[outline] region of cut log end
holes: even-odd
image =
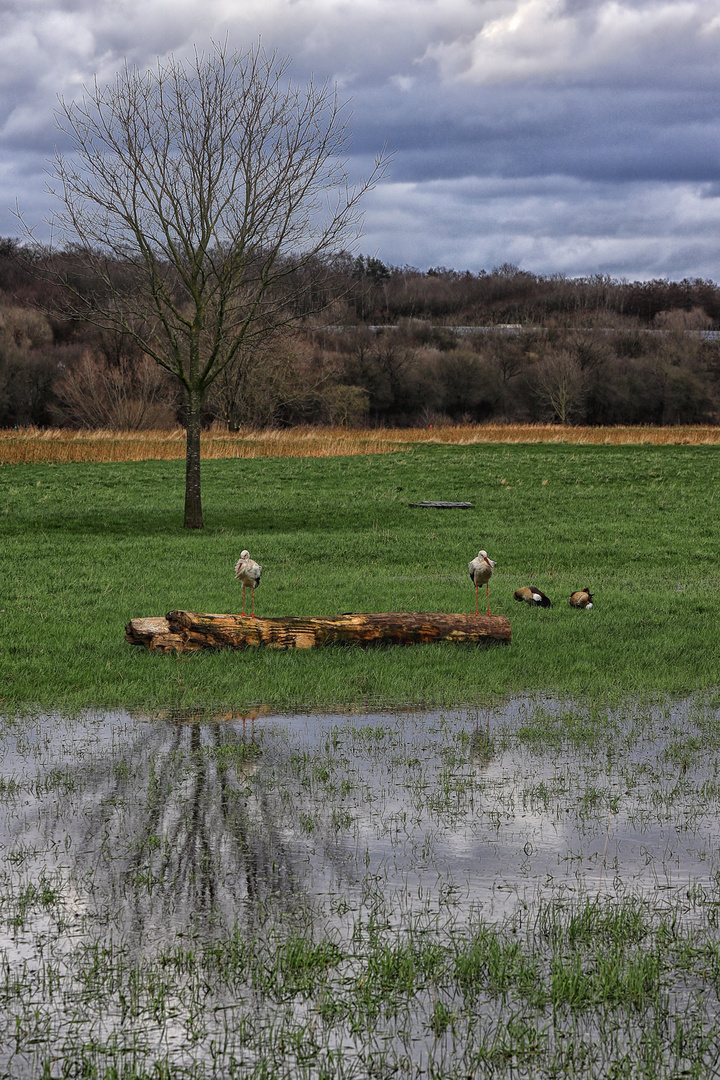
[[[448,641],[458,643],[488,643],[492,641],[511,643],[511,624],[506,616],[438,613],[372,613],[310,618],[294,617],[264,619],[232,614],[209,614],[179,610],[169,612],[166,617],[133,618],[126,627],[126,641],[159,652],[228,648],[235,650],[262,646],[281,649],[300,649],[332,644],[358,645],[387,644],[409,645]]]

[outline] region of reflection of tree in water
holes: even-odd
[[[196,924],[230,928],[237,922],[250,921],[275,908],[287,913],[305,905],[290,844],[283,839],[280,818],[282,810],[272,777],[263,774],[261,753],[251,725],[222,722],[173,719],[143,724],[138,737],[126,747],[78,769],[74,800],[82,799],[81,812],[72,816],[81,825],[75,842],[80,853],[77,873],[93,871],[89,891],[110,908],[110,914],[140,935],[151,926],[155,935],[164,928],[173,933]],[[66,820],[62,824],[63,832],[74,825]]]
[[[184,716],[132,722],[110,750],[104,738],[94,753],[83,738],[76,753],[68,746],[70,786],[65,799],[44,798],[39,807],[39,827],[58,851],[70,833],[69,856],[82,899],[80,909],[143,942],[148,932],[155,940],[184,931],[229,930],[236,924],[251,926],[313,920],[333,891],[361,896],[369,866],[377,870],[390,857],[401,872],[404,858],[412,868],[418,831],[429,812],[424,799],[403,833],[395,835],[389,825],[407,802],[387,753],[374,754],[364,739],[352,753],[341,754],[314,740],[303,750],[301,741],[256,733],[252,720]],[[479,773],[485,772],[494,754],[488,724],[482,716],[469,732],[468,757]],[[340,790],[345,768],[350,770],[347,796]],[[426,735],[414,732],[413,740],[426,743]]]
[[[469,734],[469,759],[478,771],[483,772],[489,765],[493,755],[493,748],[489,728],[489,714],[486,726],[482,727],[478,716],[475,727]]]

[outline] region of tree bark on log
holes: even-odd
[[[333,617],[254,618],[235,614],[211,614],[172,610],[166,617],[135,618],[126,627],[126,641],[159,652],[230,648],[234,650],[262,646],[280,649],[303,649],[329,644],[423,644],[441,641],[476,643],[495,641],[511,643],[511,627],[507,616],[435,613],[404,613],[347,614]]]

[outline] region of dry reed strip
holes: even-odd
[[[285,457],[319,457],[390,453],[412,444],[470,445],[484,443],[550,443],[628,445],[715,445],[720,443],[720,427],[702,426],[666,427],[565,427],[547,424],[471,425],[467,424],[403,429],[362,429],[301,427],[279,430],[250,430],[234,433],[212,429],[202,435],[202,455],[204,459]],[[182,459],[185,455],[185,434],[181,428],[168,431],[126,432],[23,428],[16,430],[0,430],[0,464],[102,462]]]

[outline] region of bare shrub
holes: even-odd
[[[31,308],[14,306],[0,307],[0,344],[5,346],[12,345],[20,349],[28,350],[49,346],[53,339],[53,333],[49,322],[45,315]]]
[[[653,325],[659,329],[670,330],[700,330],[711,329],[713,322],[712,318],[707,315],[702,307],[696,306],[689,310],[677,308],[660,311],[654,316]]]
[[[333,384],[326,387],[321,393],[321,409],[326,423],[343,427],[358,427],[367,417],[369,393],[361,387],[340,384]]]
[[[85,351],[78,362],[67,370],[54,386],[58,402],[58,417],[63,422],[86,428],[109,428],[117,430],[147,430],[174,426],[177,422],[173,391],[167,374],[146,356],[134,362],[123,356],[117,364],[110,363],[107,359]]]
[[[518,379],[528,366],[529,336],[525,334],[516,336],[493,333],[476,342],[476,346],[494,373],[496,392],[496,404],[500,415],[507,417],[518,415],[519,409]]]
[[[58,365],[53,353],[40,350],[26,352],[21,349],[0,347],[0,427],[6,427],[47,424],[52,420],[51,408],[53,400],[52,387],[57,375]]]
[[[495,403],[500,396],[497,373],[490,363],[471,351],[463,349],[456,349],[442,355],[439,370],[442,386],[442,411],[456,419],[478,420],[492,415]]]
[[[57,358],[53,355],[51,326],[45,316],[33,309],[7,305],[0,308],[0,425],[46,424],[50,419],[49,409],[52,399],[52,387],[57,371]]]
[[[401,319],[398,324],[398,332],[410,343],[414,345],[426,345],[430,343],[433,337],[433,328],[432,323],[427,320],[415,318]]]
[[[312,344],[306,337],[286,331],[266,338],[260,338],[240,349],[234,361],[220,373],[211,391],[208,402],[216,417],[224,421],[230,431],[236,431],[248,425],[255,427],[271,427],[278,424],[298,423],[327,418],[328,387],[335,381],[335,367]],[[347,399],[346,408],[351,408]]]
[[[701,374],[691,366],[673,367],[668,374],[662,419],[662,424],[690,424],[712,422],[718,421],[717,401],[708,400],[707,388]]]
[[[534,369],[533,376],[536,397],[543,408],[557,422],[565,426],[581,416],[585,399],[587,378],[577,358],[566,350],[559,350],[540,362]]]

